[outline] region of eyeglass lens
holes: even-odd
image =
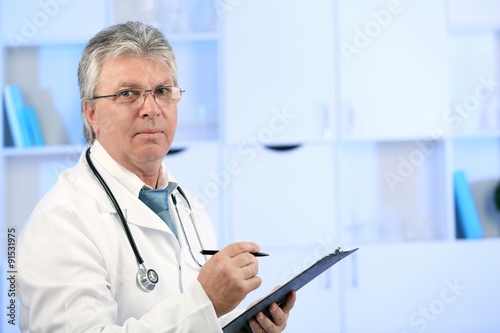
[[[152,92],[153,96],[158,104],[174,104],[179,102],[181,97],[181,89],[177,87],[159,87],[153,90],[147,90],[139,88],[133,88],[121,90],[117,92],[116,97],[116,101],[121,104],[128,105],[137,105],[142,104],[145,99],[148,92]]]

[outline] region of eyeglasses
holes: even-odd
[[[140,88],[131,88],[120,90],[113,95],[109,95],[97,96],[92,97],[93,100],[101,98],[115,97],[115,100],[118,104],[129,107],[137,107],[141,105],[145,100],[147,93],[151,92],[156,102],[160,105],[171,104],[175,104],[179,102],[182,94],[186,90],[182,90],[178,87],[170,86],[162,86],[151,90],[147,90]]]

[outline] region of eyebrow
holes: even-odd
[[[122,81],[116,86],[120,88],[118,89],[127,88],[141,88],[140,85],[132,82],[126,81]],[[173,84],[172,80],[168,79],[164,81],[163,81],[155,87],[169,86],[173,86]]]

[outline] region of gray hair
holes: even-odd
[[[84,124],[83,129],[85,138],[89,144],[93,144],[95,140],[95,133],[85,115],[83,105],[84,101],[92,99],[98,86],[101,68],[104,62],[108,60],[114,59],[122,55],[145,57],[152,60],[166,63],[172,76],[174,85],[178,86],[177,73],[177,65],[173,49],[163,34],[157,29],[151,26],[138,22],[127,22],[109,27],[99,32],[90,40],[86,46],[79,64],[78,71],[78,81],[80,90],[81,104],[81,111]]]

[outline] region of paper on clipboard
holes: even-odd
[[[252,332],[248,324],[249,320],[253,318],[261,311],[269,317],[270,315],[268,308],[272,303],[276,303],[279,305],[285,300],[287,295],[292,291],[296,291],[311,281],[332,266],[349,255],[358,250],[358,248],[346,251],[341,251],[339,247],[335,252],[328,255],[319,260],[310,267],[302,272],[282,286],[270,294],[248,309],[225,326],[223,328],[223,333],[229,333]]]

